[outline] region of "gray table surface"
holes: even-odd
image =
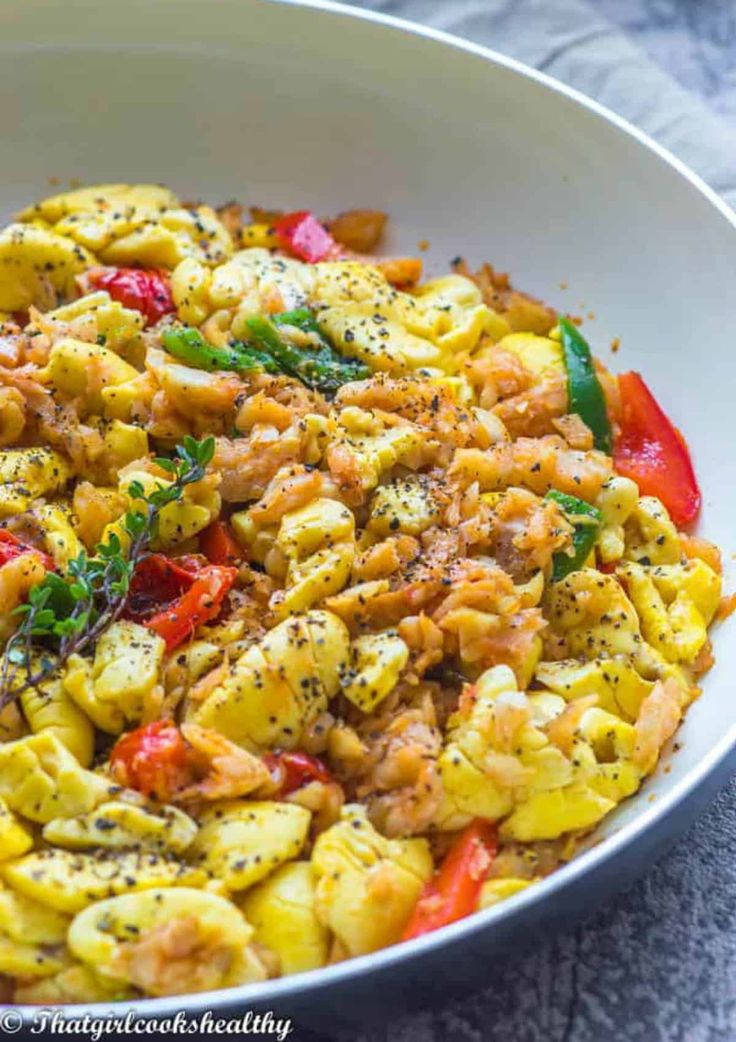
[[[604,903],[594,919],[522,956],[512,956],[485,993],[446,1008],[410,1016],[350,1038],[358,1042],[612,1042],[731,1042],[736,1039],[736,781],[732,781],[697,824],[630,890]],[[510,53],[584,90],[642,126],[693,166],[734,205],[736,201],[736,0],[371,0],[361,5],[431,24]]]

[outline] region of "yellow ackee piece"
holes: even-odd
[[[560,787],[570,782],[573,776],[572,765],[560,751],[549,743],[544,733],[534,722],[535,712],[541,724],[544,718],[543,707],[518,690],[515,674],[508,666],[499,665],[484,672],[448,721],[445,745],[438,760],[444,791],[443,800],[435,816],[435,825],[442,829],[460,828],[475,816],[495,821],[510,813],[516,804],[532,794]]]
[[[316,914],[316,880],[311,864],[303,860],[281,866],[266,879],[249,890],[243,898],[241,907],[255,931],[254,939],[278,956],[282,975],[320,968],[328,962],[329,932]]]
[[[20,694],[20,703],[25,717],[31,731],[35,734],[51,734],[57,737],[83,767],[88,767],[92,762],[94,750],[94,730],[90,721],[70,697],[58,676],[44,683],[41,688],[32,687]]]
[[[82,400],[86,414],[98,414],[102,411],[104,401],[102,392],[105,388],[114,387],[135,379],[139,376],[138,371],[113,352],[105,347],[66,337],[56,342],[52,348],[44,374],[46,380],[57,390],[70,397]]]
[[[353,458],[360,476],[363,489],[367,491],[376,487],[382,474],[398,464],[415,469],[423,463],[426,450],[436,444],[424,432],[409,424],[396,427],[386,427],[371,413],[350,405],[332,417],[334,425],[333,437]]]
[[[676,528],[660,500],[654,497],[644,496],[639,499],[635,509],[631,513],[625,523],[625,559],[653,565],[676,564],[681,560],[682,554],[681,544]]]
[[[0,518],[8,517],[26,510],[36,498],[62,490],[71,476],[71,470],[65,458],[52,449],[40,448],[28,448],[26,449],[8,449],[0,452]]]
[[[392,692],[409,658],[409,648],[394,630],[376,634],[364,634],[351,642],[349,663],[341,679],[342,694],[364,712],[369,713]]]
[[[72,818],[61,818],[50,821],[43,829],[43,837],[48,843],[73,850],[81,850],[90,848],[113,849],[135,848],[182,854],[192,843],[197,833],[197,823],[181,810],[173,806],[151,809],[120,801],[111,801],[100,805],[93,812]]]
[[[187,540],[201,531],[220,514],[221,498],[210,475],[200,481],[187,485],[180,500],[165,505],[158,514],[159,522],[156,547],[165,549]],[[139,468],[133,463],[119,475],[119,491],[127,494],[132,483],[139,482],[146,495],[171,485],[172,481],[152,473],[148,470]],[[118,521],[107,527],[103,536],[103,542],[111,532],[115,532],[124,544],[127,538]],[[131,500],[131,509],[144,509],[144,504],[137,500]]]
[[[548,688],[569,701],[586,695],[597,694],[600,708],[617,715],[628,722],[635,722],[641,703],[653,686],[653,682],[643,678],[628,658],[622,656],[609,659],[596,659],[586,662],[570,659],[553,662],[540,662],[535,671],[535,677]]]
[[[40,978],[58,973],[64,966],[63,951],[60,946],[55,950],[51,947],[30,944],[19,941],[14,941],[0,934],[0,973],[13,977],[24,979]]]
[[[44,978],[57,972],[64,964],[63,948],[69,923],[69,918],[9,889],[0,886],[0,972],[23,978]]]
[[[397,531],[416,537],[440,521],[440,508],[429,487],[426,477],[418,475],[396,480],[388,484],[379,486],[371,499],[370,512],[367,528],[381,537],[386,537]]]
[[[614,474],[604,484],[596,500],[595,504],[601,513],[603,524],[597,543],[597,549],[602,561],[606,563],[618,560],[623,557],[625,550],[625,534],[624,525],[636,508],[639,500],[638,486],[631,480]]]
[[[393,840],[381,836],[370,823],[363,805],[349,805],[343,808],[341,820],[320,834],[315,843],[311,860],[317,879],[317,914],[335,935],[350,956],[368,953],[398,941],[424,885],[432,874],[433,864],[427,841],[423,839]]]
[[[529,800],[518,806],[500,826],[500,834],[503,839],[524,842],[556,838],[567,832],[591,828],[616,806],[614,801],[601,795],[587,785],[576,783],[568,786],[534,794]]]
[[[265,971],[251,946],[253,930],[237,907],[223,897],[187,887],[173,888],[162,887],[142,893],[133,893],[107,899],[91,906],[76,916],[69,930],[69,946],[73,954],[93,968],[96,973],[124,983],[135,984],[151,995],[162,995],[181,990],[187,993],[231,987],[265,978]],[[178,924],[191,943],[180,955],[172,952],[157,974],[147,973],[139,977],[135,960],[121,958],[134,933],[135,940],[143,940]],[[192,949],[198,950],[201,958],[192,958]]]
[[[26,827],[20,823],[8,807],[4,799],[0,798],[0,861],[17,857],[25,853],[33,847],[33,837]]]
[[[134,207],[143,207],[153,209],[173,207],[180,205],[178,198],[169,188],[156,184],[134,184],[113,183],[89,186],[60,193],[46,198],[18,213],[18,220],[29,221],[40,218],[53,224],[69,214],[98,212],[107,213]]]
[[[493,878],[486,881],[481,890],[478,907],[480,909],[491,907],[526,889],[536,881],[535,879],[527,879],[515,877]]]
[[[100,469],[105,483],[115,480],[120,470],[130,464],[147,456],[149,450],[148,435],[143,428],[133,424],[125,423],[117,419],[103,422],[103,439],[105,451],[100,462]]]
[[[100,290],[88,293],[62,306],[44,314],[44,323],[58,323],[63,327],[71,323],[79,339],[99,344],[129,360],[142,363],[144,358],[144,345],[141,335],[145,321],[144,317],[139,311],[126,307],[111,298],[108,292]]]
[[[28,224],[12,223],[0,231],[0,309],[13,312],[26,310],[32,306],[47,310],[56,306],[59,297],[74,297],[76,289],[75,277],[94,263],[94,257],[72,239],[51,229]]]
[[[679,585],[671,573],[665,577],[664,588],[672,599],[669,605],[665,603],[657,583],[657,568],[649,569],[630,561],[617,571],[625,580],[629,595],[641,621],[641,628],[645,640],[671,663],[692,663],[707,640],[707,622],[692,599],[684,583],[684,575]],[[711,572],[713,582],[707,585],[694,582],[690,584],[700,602],[712,616],[720,596],[720,584],[717,577],[704,562],[699,562],[698,573],[708,579],[706,572]],[[719,594],[715,597],[708,595],[708,586]]]
[[[55,734],[47,731],[0,745],[0,794],[10,809],[25,818],[44,824],[60,816],[73,816],[91,811],[108,797],[111,786],[103,777],[82,767]]]
[[[241,800],[216,804],[206,810],[200,817],[201,826],[190,852],[190,858],[222,882],[227,889],[233,891],[243,890],[265,878],[279,865],[298,857],[306,840],[311,818],[310,812],[302,806],[286,802]]]
[[[270,630],[259,644],[252,645],[231,667],[227,677],[194,712],[192,719],[201,726],[215,729],[237,743],[252,750],[275,747],[292,748],[298,745],[303,728],[326,709],[328,700],[339,691],[339,675],[348,659],[349,635],[343,622],[332,613],[313,610],[285,620]]]
[[[73,852],[58,848],[53,848],[30,853],[16,860],[0,864],[0,873],[5,883],[21,894],[44,905],[62,912],[75,913],[92,903],[114,894],[119,894],[165,886],[203,887],[208,881],[207,874],[200,868],[194,867],[153,852],[111,851],[88,853]]]
[[[165,642],[152,630],[133,622],[121,620],[112,624],[102,635],[97,643],[92,661],[75,654],[70,657],[63,680],[64,689],[73,700],[100,729],[112,734],[119,734],[128,722],[138,722],[143,714],[145,702],[157,683],[165,651]]]
[[[570,657],[589,659],[621,655],[636,656],[641,643],[639,619],[633,605],[615,577],[592,569],[583,569],[573,572],[549,588],[546,599],[546,614],[552,631],[559,634]]]
[[[537,377],[544,378],[554,376],[562,376],[566,373],[562,346],[558,341],[531,333],[523,332],[516,332],[503,337],[497,346],[517,356],[526,368]]]
[[[252,223],[242,227],[240,234],[241,247],[245,249],[254,247],[265,248],[270,250],[280,247],[280,242],[274,230],[273,226],[265,223]]]
[[[472,280],[460,275],[448,275],[428,283],[412,294],[393,289],[379,270],[354,260],[316,264],[317,278],[312,297],[320,325],[343,353],[360,358],[375,370],[400,373],[418,369],[437,369],[440,375],[457,369],[453,354],[474,350],[483,334],[497,337],[507,331],[507,325],[484,304],[479,290]]]
[[[58,568],[65,572],[70,561],[79,556],[84,548],[72,525],[72,517],[68,507],[57,504],[47,504],[33,508],[32,515],[42,529],[46,549],[53,558]]]
[[[443,355],[441,348],[430,341],[410,333],[400,322],[392,320],[369,304],[329,307],[319,313],[319,325],[339,350],[348,357],[356,357],[376,371],[403,373],[422,368],[442,367]]]
[[[305,506],[284,515],[276,539],[276,544],[289,561],[285,589],[275,593],[270,603],[279,618],[310,608],[326,597],[339,592],[349,580],[355,552],[355,521],[351,510],[338,501],[326,498],[318,498]]]
[[[57,972],[41,980],[23,981],[16,986],[13,994],[14,1002],[46,1007],[76,1003],[107,1002],[123,1001],[133,997],[133,992],[127,986],[96,974],[92,968],[81,963],[73,963],[65,966]]]

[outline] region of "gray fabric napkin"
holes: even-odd
[[[736,6],[732,0],[612,0],[468,0],[365,0],[357,5],[414,20],[465,37],[525,61],[588,94],[639,126],[685,161],[732,204],[736,207]],[[701,84],[707,70],[719,73],[719,101],[725,113],[734,117],[730,123],[716,115],[710,104],[677,81],[666,69],[648,58],[633,38],[601,15],[603,10],[615,16],[639,38],[644,38],[656,57],[672,66],[678,53],[684,55],[683,81]],[[684,7],[692,11],[722,9],[722,20],[713,31],[724,46],[709,48],[719,65],[708,65],[698,78],[692,66],[705,43],[667,15],[668,9]]]
[[[736,1031],[736,782],[732,782],[690,832],[630,891],[604,903],[597,917],[520,957],[512,954],[481,995],[366,1031],[334,1036],[344,1042],[571,1042],[735,1042]],[[457,34],[519,58],[596,98],[646,131],[681,158],[736,207],[736,2],[729,0],[367,0],[357,5],[421,22]]]

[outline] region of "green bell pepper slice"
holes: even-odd
[[[567,373],[569,412],[578,414],[593,433],[595,447],[609,455],[612,450],[612,432],[606,409],[605,399],[602,388],[597,376],[590,347],[576,326],[568,318],[559,318],[558,324]]]
[[[552,561],[552,582],[558,582],[572,572],[581,568],[596,543],[602,524],[602,516],[598,508],[574,496],[552,489],[545,495],[546,499],[556,502],[573,526],[572,543],[572,556],[561,551],[554,554]]]
[[[275,361],[268,355],[249,345],[234,343],[227,347],[219,348],[209,344],[197,329],[189,327],[176,327],[164,330],[161,336],[162,344],[168,353],[191,367],[211,371],[228,371],[243,372],[262,369],[275,374],[280,371]]]
[[[370,377],[370,368],[356,359],[343,357],[324,339],[311,312],[306,309],[297,309],[274,316],[273,320],[258,316],[247,318],[246,325],[251,339],[278,364],[282,371],[298,379],[307,386],[320,391],[330,397],[345,383]],[[317,334],[319,346],[314,349],[296,347],[280,334],[279,327],[292,325],[305,332]]]

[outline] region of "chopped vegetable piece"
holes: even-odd
[[[274,225],[275,232],[282,246],[299,259],[311,263],[315,263],[339,254],[339,247],[331,235],[310,211],[299,211],[283,215]]]
[[[478,819],[469,824],[456,839],[433,878],[426,884],[402,936],[402,940],[410,940],[460,919],[477,910],[479,895],[497,851],[497,832],[494,824]]]
[[[328,783],[334,780],[325,765],[317,758],[306,753],[297,751],[291,752],[284,751],[276,753],[268,753],[263,758],[264,763],[276,781],[280,783],[277,795],[281,797],[286,796],[312,781]]]
[[[140,622],[160,611],[162,607],[181,597],[194,584],[197,567],[190,567],[188,562],[184,559],[173,560],[162,554],[150,554],[138,564],[131,580],[125,615],[129,618]]]
[[[218,348],[209,344],[197,329],[185,327],[164,330],[161,337],[164,348],[172,355],[190,366],[211,371],[223,370],[243,372],[261,369],[271,374],[284,373],[328,395],[334,394],[342,385],[353,380],[364,379],[370,375],[370,369],[355,359],[343,358],[323,337],[312,313],[306,307],[274,316],[272,320],[258,316],[250,317],[246,323],[254,343],[235,342],[225,348]],[[279,328],[289,326],[312,335],[316,347],[297,347],[279,332]]]
[[[337,242],[348,249],[361,253],[368,253],[375,249],[383,233],[388,217],[387,213],[366,209],[358,209],[341,213],[330,221],[329,226],[330,233]]]
[[[112,299],[116,300],[124,306],[138,311],[144,315],[148,325],[154,324],[162,317],[175,311],[167,274],[157,270],[144,270],[132,268],[118,268],[93,271],[89,276],[91,284],[96,288],[107,291]]]
[[[213,565],[235,565],[244,558],[242,551],[232,534],[227,523],[221,519],[211,523],[199,536],[199,545],[202,552]]]
[[[587,342],[575,325],[566,318],[561,318],[558,322],[567,372],[568,385],[569,411],[578,415],[593,433],[596,448],[608,454],[611,452],[612,439],[611,428],[606,409],[605,397],[596,373],[591,351]]]
[[[701,506],[701,495],[686,442],[659,405],[639,373],[629,372],[618,375],[621,403],[620,431],[616,439],[614,450],[614,465],[618,473],[635,481],[641,493],[659,498],[665,506],[675,524],[682,527],[695,519]]]
[[[220,610],[224,598],[234,583],[238,573],[236,568],[208,564],[197,573],[191,586],[174,602],[165,609],[143,623],[164,639],[169,651],[173,650],[191,635],[197,626],[216,617]]]
[[[262,369],[270,373],[276,373],[280,371],[279,367],[270,356],[247,345],[235,343],[225,348],[219,348],[209,344],[198,330],[190,327],[178,327],[164,330],[161,336],[163,346],[170,354],[192,367],[209,371],[232,371],[241,372]]]
[[[157,720],[122,736],[111,750],[110,761],[114,777],[121,784],[135,789],[148,797],[167,802],[175,791],[188,783],[191,778],[187,767],[188,753],[186,744],[179,730],[171,720]]]
[[[570,573],[581,568],[591,551],[598,537],[602,521],[602,515],[597,508],[576,497],[552,489],[548,492],[545,498],[552,500],[558,504],[574,527],[572,538],[572,556],[560,551],[553,556],[552,582],[557,582]]]
[[[284,372],[298,379],[307,386],[329,395],[333,394],[346,383],[366,378],[370,375],[370,368],[355,359],[342,357],[321,335],[310,313],[300,309],[274,317],[274,321],[258,316],[249,317],[246,324],[251,335],[261,349],[269,354]],[[280,334],[278,326],[293,325],[305,332],[314,333],[319,339],[316,349],[296,347]]]
[[[33,546],[23,542],[6,530],[0,528],[0,566],[26,553],[32,553],[40,557],[46,569],[51,571],[54,567],[54,561],[49,555]]]

